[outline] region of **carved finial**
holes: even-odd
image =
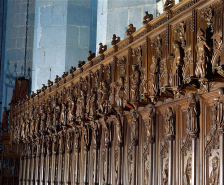
[[[76,71],[76,67],[71,66],[70,70],[69,71],[70,75],[71,74]]]
[[[85,63],[85,61],[78,61],[78,68],[81,68]]]
[[[57,75],[56,75],[55,82],[56,83],[57,83],[62,79]]]
[[[42,84],[42,86],[41,91],[44,92],[47,88],[48,87],[44,84]]]
[[[117,37],[116,34],[113,34],[111,45],[113,45],[113,46],[117,44],[119,41],[120,43],[120,37]]]
[[[173,5],[173,0],[166,0],[165,4],[164,5],[164,11],[166,11],[170,10],[171,7],[172,9]]]
[[[89,58],[88,56],[87,61],[89,61],[90,62],[94,57],[95,59],[95,53],[92,53],[92,51],[88,51],[89,55]]]
[[[107,45],[103,45],[102,43],[99,43],[99,54],[103,54],[107,49]]]
[[[68,72],[63,72],[63,76],[62,74],[61,78],[64,78],[68,76]]]
[[[148,24],[152,19],[153,21],[153,15],[152,14],[148,14],[148,11],[145,11],[145,15],[143,19],[143,23],[144,25]]]
[[[53,84],[53,82],[49,80],[48,81],[48,87],[52,86]]]
[[[32,99],[35,95],[36,97],[36,93],[33,92],[35,91],[31,91],[31,97]]]
[[[133,27],[133,24],[129,24],[129,27],[126,31],[126,36],[130,36],[136,31],[136,27]]]
[[[42,90],[38,89],[36,91],[36,95],[38,95],[41,91]]]

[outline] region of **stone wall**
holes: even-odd
[[[62,0],[42,1],[36,0],[36,11],[35,24],[34,45],[33,66],[32,89],[35,90],[41,87],[49,79],[54,81],[56,75],[61,75],[64,71],[68,71],[71,66],[77,66],[78,60],[86,60],[89,50],[95,51],[95,39],[94,41],[96,30],[96,0]],[[94,39],[90,40],[90,35]]]
[[[134,0],[123,1],[119,0],[99,0],[98,4],[97,21],[97,37],[96,48],[98,48],[98,44],[101,42],[109,47],[111,47],[111,42],[113,34],[115,34],[121,38],[121,40],[125,38],[125,34],[128,27],[128,25],[132,23],[137,30],[143,26],[139,20],[142,20],[145,15],[145,11],[147,11],[155,17],[156,13],[156,0],[138,0],[140,1]]]
[[[34,26],[35,8],[34,10],[35,4],[35,0],[9,0],[7,1],[0,1],[5,3],[6,8],[5,9],[5,15],[4,17],[5,27],[7,31],[4,36],[5,36],[5,40],[3,40],[4,46],[2,50],[2,62],[2,74],[1,78],[2,82],[2,90],[1,88],[2,96],[2,107],[8,106],[11,100],[12,96],[13,87],[15,82],[15,77],[24,76],[27,78],[31,78],[32,68],[33,44]]]

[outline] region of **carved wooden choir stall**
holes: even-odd
[[[56,76],[54,83],[49,80],[41,89],[15,104],[11,105],[10,122],[11,143],[20,145],[21,150],[20,159],[19,183],[25,185],[63,184],[98,185],[193,185],[224,185],[224,121],[223,117],[224,99],[224,73],[223,69],[224,59],[223,40],[224,23],[223,0],[185,0],[173,7],[171,1],[166,1],[163,14],[152,20],[152,16],[147,11],[143,21],[144,26],[137,31],[132,23],[126,31],[127,38],[121,41],[119,37],[114,34],[111,44],[112,48],[108,49],[100,42],[99,55],[89,52],[88,63],[79,60],[78,69],[72,67],[60,77]]]

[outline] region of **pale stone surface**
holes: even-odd
[[[147,11],[155,17],[156,13],[155,8],[156,10],[156,0],[128,0],[130,1],[122,0],[99,0],[98,6],[97,19],[97,34],[96,45],[97,49],[100,42],[107,45],[109,49],[111,46],[111,42],[113,34],[115,34],[121,38],[121,40],[127,37],[126,36],[125,34],[128,27],[128,25],[132,23],[136,29],[138,29],[142,27],[142,21],[145,14],[144,12]]]
[[[56,75],[62,75],[64,71],[68,71],[72,65],[76,67],[79,60],[86,60],[89,50],[95,51],[95,39],[91,40],[89,35],[96,33],[96,24],[94,23],[96,16],[96,5],[93,4],[98,2],[95,0],[54,0],[48,1],[36,0],[36,4],[35,31],[33,58],[32,85],[32,90],[39,89],[43,83],[47,83],[48,78],[53,81]],[[47,73],[46,75],[43,75],[43,71]]]

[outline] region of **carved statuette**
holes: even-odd
[[[220,97],[218,98],[216,98],[214,99],[215,103],[216,111],[215,118],[212,119],[214,119],[219,130],[223,130],[223,113],[224,109],[222,108],[224,108],[223,101],[223,97],[224,91],[223,93],[223,88],[219,88],[218,91],[219,89],[219,93]]]
[[[163,170],[162,175],[162,185],[168,185],[168,181],[169,171],[169,159],[166,159]]]
[[[121,116],[118,114],[116,114],[116,132],[117,140],[117,144],[119,147],[122,143],[122,127]]]
[[[132,65],[132,69],[133,73],[131,76],[131,101],[132,102],[134,103],[139,100],[139,91],[140,75],[138,68],[137,70],[137,65]]]
[[[178,70],[181,64],[182,60],[182,58],[180,50],[180,43],[176,40],[174,41],[173,42],[174,54],[175,58],[174,56],[174,61],[172,65],[172,73],[174,74],[178,73]]]
[[[196,99],[193,93],[190,93],[188,97],[188,101],[187,116],[187,131],[193,136],[197,135],[198,131],[198,124],[197,119],[198,121],[198,115],[197,104]]]
[[[165,128],[165,135],[168,137],[174,136],[174,123],[173,112],[171,107],[168,107],[166,112],[165,121],[166,121]]]
[[[210,173],[209,180],[209,184],[212,185],[218,185],[219,183],[219,159],[216,155],[212,160],[212,169]]]
[[[153,129],[154,125],[154,112],[153,108],[149,108],[149,112],[148,119],[145,124],[146,128],[146,131],[147,143],[152,142],[153,142],[154,138],[154,132],[153,134],[154,130],[154,127]]]
[[[184,173],[184,178],[183,176],[184,181],[184,185],[190,185],[191,184],[192,172],[192,159],[190,156],[187,160],[187,162]]]
[[[138,145],[139,129],[139,119],[138,121],[139,117],[139,113],[135,110],[131,112],[131,142],[133,146],[137,146]]]
[[[69,96],[68,101],[68,110],[67,119],[68,123],[73,123],[75,121],[76,113],[76,102],[74,97],[73,96]]]
[[[153,56],[152,58],[152,62],[149,70],[150,75],[149,80],[149,86],[150,98],[153,103],[155,101],[155,97],[158,93],[158,62],[157,57]]]
[[[103,81],[101,85],[101,89],[100,92],[102,93],[100,107],[102,113],[106,114],[110,111],[108,109],[109,95],[109,86],[107,82],[105,81]]]
[[[207,60],[208,62],[207,54],[205,48],[207,48],[210,52],[211,50],[211,49],[208,45],[206,41],[206,37],[204,35],[203,29],[199,28],[197,35],[198,42],[196,46],[197,58],[195,73],[197,77],[202,79],[203,80],[205,78],[207,70]]]
[[[90,106],[89,111],[89,116],[92,117],[96,116],[97,102],[97,92],[95,88],[94,87],[91,91],[91,94],[89,98],[89,102]]]
[[[123,107],[123,99],[125,91],[124,82],[124,77],[122,76],[121,75],[117,81],[116,81],[115,85],[116,89],[116,93],[115,97],[116,105],[119,107]]]

